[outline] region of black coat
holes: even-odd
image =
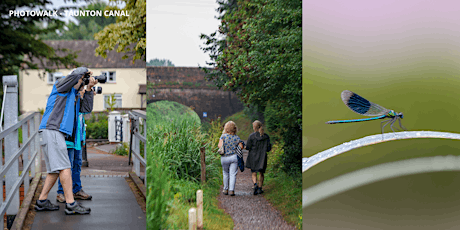
[[[246,162],[246,167],[251,169],[251,170],[260,172],[264,173],[267,167],[267,154],[271,149],[271,145],[269,135],[265,134],[261,137],[259,132],[253,132],[249,137],[247,143],[246,148],[249,152]]]

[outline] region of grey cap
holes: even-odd
[[[72,70],[71,71],[69,74],[70,75],[83,75],[88,72],[91,71],[86,67],[80,67],[76,68]]]

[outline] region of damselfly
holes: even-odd
[[[392,110],[387,109],[377,104],[371,102],[360,96],[359,95],[345,89],[341,94],[342,101],[352,110],[357,113],[362,115],[369,116],[373,116],[372,118],[368,118],[349,120],[345,120],[329,121],[325,123],[329,124],[346,123],[368,121],[389,118],[381,122],[381,129],[383,134],[385,126],[389,124],[394,133],[393,125],[398,120],[400,128],[406,130],[406,129],[401,123],[401,119],[403,119],[403,112],[397,113]],[[396,126],[395,129],[399,130]],[[387,122],[384,124],[382,123]]]

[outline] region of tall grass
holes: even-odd
[[[148,229],[183,229],[187,227],[188,209],[196,206],[196,192],[199,188],[204,190],[204,204],[205,228],[210,229],[211,225],[222,226],[226,229],[231,228],[233,223],[228,215],[218,208],[216,197],[218,193],[221,182],[220,159],[216,151],[217,147],[216,135],[209,135],[201,130],[200,120],[189,116],[189,112],[182,113],[182,116],[171,115],[163,111],[149,112],[153,110],[160,110],[163,106],[156,104],[148,107],[148,131],[147,135],[148,141],[148,156],[147,179],[148,177],[147,225]],[[200,180],[201,175],[200,152],[200,147],[205,147],[206,153],[206,184],[202,184]],[[186,112],[178,105],[173,105],[168,104],[162,108],[170,111],[180,109]],[[168,119],[160,119],[155,116],[164,116]],[[227,223],[222,225],[222,221]]]

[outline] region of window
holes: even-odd
[[[116,83],[116,72],[114,71],[102,71],[101,74],[107,77],[107,83]]]
[[[114,94],[114,95],[113,99],[116,101],[112,101],[112,94],[105,94],[104,97],[104,110],[107,109],[111,108],[111,105],[113,105],[113,108],[122,108],[122,94]]]
[[[53,73],[48,73],[47,82],[49,84],[53,84],[58,80],[63,77],[65,76],[60,72],[55,72]]]

